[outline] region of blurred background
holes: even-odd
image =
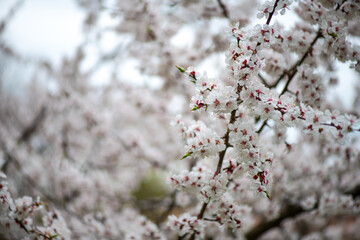
[[[192,168],[196,161],[178,161],[183,155],[183,144],[170,124],[179,113],[187,120],[202,119],[222,134],[227,126],[225,122],[214,124],[204,115],[197,115],[189,111],[189,104],[194,88],[174,66],[194,66],[207,73],[209,77],[219,78],[225,83],[229,81],[225,69],[225,53],[233,39],[229,32],[232,25],[236,22],[245,27],[265,22],[256,18],[257,6],[264,1],[248,0],[224,0],[225,8],[214,0],[195,1],[187,0],[112,0],[0,0],[0,158],[1,170],[9,176],[9,182],[14,196],[39,196],[50,205],[60,210],[73,228],[75,236],[82,236],[80,230],[91,232],[91,224],[82,222],[72,216],[87,216],[93,213],[91,219],[101,222],[101,216],[114,216],[127,207],[132,207],[153,220],[162,222],[170,212],[165,212],[174,197],[167,183],[170,173]],[[325,76],[327,105],[331,109],[340,109],[345,113],[359,114],[359,75],[345,63],[334,60],[327,69],[317,69]],[[273,19],[289,31],[299,19],[292,10]],[[182,209],[172,209],[172,211],[186,212],[194,199],[178,194],[178,200],[186,206]],[[297,135],[290,128],[289,143],[296,142]],[[355,34],[349,41],[360,43]],[[278,85],[281,90],[285,82]],[[249,196],[250,204],[254,198]]]

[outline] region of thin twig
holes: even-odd
[[[229,16],[228,10],[226,6],[225,6],[221,0],[217,0],[218,3],[222,11],[222,13],[226,19],[227,18],[230,19]]]
[[[274,5],[273,9],[268,18],[266,22],[266,25],[269,25],[272,17],[276,9],[277,5],[279,1],[280,0],[276,0],[274,4]]]
[[[258,72],[258,76],[264,85],[269,88],[272,88],[272,86],[268,84],[264,77],[259,73]]]
[[[229,142],[230,128],[228,127],[226,132],[224,136],[223,137],[225,145],[225,149],[223,151],[219,152],[219,158],[216,171],[214,174],[214,176],[218,175],[221,171],[224,158],[227,150],[230,146]],[[207,207],[211,200],[210,198],[207,202],[204,202],[198,215],[197,216],[198,219],[202,219],[206,210]],[[234,123],[236,119],[236,110],[233,110],[231,113],[230,119],[229,121],[229,125]],[[195,232],[193,232],[190,236],[188,240],[194,240],[195,238]]]
[[[285,86],[280,94],[280,96],[284,94],[286,92],[289,85],[293,79],[296,74],[298,70],[298,67],[304,62],[307,57],[312,51],[312,49],[316,42],[322,35],[320,30],[319,30],[316,35],[316,36],[303,56],[291,69],[292,70],[288,71],[289,73],[289,77],[285,85]]]
[[[223,138],[224,138],[225,149],[219,153],[219,159],[216,172],[215,175],[219,174],[221,171],[222,166],[225,154],[227,150],[230,146],[229,139],[230,130],[228,126],[227,131]],[[236,119],[235,114],[236,114],[236,110],[233,110],[231,113],[231,118],[230,116],[229,124],[233,124],[234,123]]]
[[[289,92],[288,87],[291,82],[296,74],[298,70],[298,67],[304,62],[307,57],[312,51],[313,47],[318,39],[321,37],[322,37],[321,31],[319,30],[316,35],[316,36],[305,53],[302,57],[302,58],[297,61],[290,69],[291,70],[284,71],[277,81],[271,88],[276,87],[284,76],[287,75],[288,75],[288,79],[284,87],[279,96],[281,96],[287,92],[288,90]],[[266,119],[260,127],[256,132],[256,133],[260,134],[266,125],[268,120]]]
[[[17,13],[24,1],[25,0],[18,0],[11,8],[7,13],[3,20],[0,23],[0,34],[5,31],[6,26],[15,15]]]
[[[266,119],[262,124],[260,127],[256,132],[258,134],[260,134],[264,128],[266,125],[267,127],[267,123],[268,119]]]

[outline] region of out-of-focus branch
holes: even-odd
[[[25,142],[29,140],[33,134],[34,134],[45,117],[46,113],[46,108],[47,107],[43,106],[35,117],[34,119],[29,126],[25,128],[18,138],[17,143]],[[5,156],[5,161],[1,167],[1,171],[6,172],[10,163],[14,161],[14,157],[12,156],[10,152],[7,148],[5,143],[0,139],[0,146]]]
[[[218,3],[222,11],[222,13],[224,16],[224,17],[229,19],[229,13],[227,8],[221,0],[217,0]]]
[[[316,203],[314,207],[310,210],[306,210],[299,206],[293,205],[288,204],[290,205],[285,206],[278,217],[274,219],[268,221],[264,221],[251,230],[245,234],[246,239],[249,240],[253,240],[257,239],[261,236],[266,232],[271,229],[278,227],[284,220],[295,217],[303,213],[309,212],[317,208],[318,207],[318,203]],[[360,194],[360,185],[356,186],[356,187],[349,191],[345,192],[345,194],[349,194],[350,195],[354,198],[358,197]]]
[[[30,138],[36,131],[44,119],[46,115],[46,107],[44,106],[42,106],[39,112],[33,120],[30,125],[29,125],[24,129],[17,142],[19,143],[21,142],[25,142],[30,139]]]
[[[263,234],[267,231],[280,225],[280,223],[286,219],[294,217],[304,212],[304,211],[301,207],[288,205],[290,206],[285,207],[281,213],[278,218],[268,221],[263,222],[258,225],[246,234],[245,236],[247,240],[253,240],[257,239]]]
[[[18,0],[11,8],[7,13],[7,14],[4,18],[0,23],[0,34],[5,30],[6,26],[11,19],[13,18],[20,8],[24,1],[25,0]]]
[[[68,159],[73,160],[70,153],[69,141],[66,127],[63,127],[62,131],[61,132],[61,145],[63,156],[64,158]]]
[[[14,158],[13,157],[8,150],[5,145],[1,140],[0,138],[0,147],[3,152],[4,156],[4,160],[5,160],[2,166],[1,167],[1,171],[5,173],[6,173],[7,170],[9,166],[9,163],[14,161]]]

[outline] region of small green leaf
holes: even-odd
[[[180,72],[184,73],[185,71],[185,69],[181,67],[177,66],[176,66]]]
[[[193,152],[189,152],[185,154],[181,159],[182,160],[187,157],[191,155],[192,153]]]
[[[263,192],[266,194],[266,195],[269,200],[270,198],[269,193],[266,191]]]
[[[334,33],[329,33],[327,34],[333,37],[333,38],[337,38],[338,36],[338,34]]]
[[[196,106],[195,106],[190,110],[193,111],[200,109]]]

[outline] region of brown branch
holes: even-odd
[[[275,84],[270,87],[271,88],[276,87],[284,76],[287,75],[288,75],[288,79],[284,87],[279,96],[281,96],[287,92],[288,90],[289,92],[288,87],[291,82],[296,74],[298,70],[298,67],[304,62],[307,57],[312,51],[313,47],[318,39],[321,37],[322,37],[321,30],[319,30],[316,35],[316,36],[313,40],[305,53],[302,57],[302,58],[297,61],[290,69],[291,70],[284,71],[283,73],[278,79]],[[256,132],[256,133],[260,134],[264,128],[267,124],[268,119],[266,119],[260,127]]]
[[[274,5],[273,9],[268,18],[266,22],[266,25],[269,25],[272,17],[276,9],[277,5],[279,1],[280,0],[276,0],[274,4]]]
[[[214,176],[218,175],[221,171],[224,158],[227,150],[230,146],[229,141],[230,128],[228,127],[226,132],[224,136],[223,137],[225,145],[225,149],[223,151],[219,152],[219,158],[216,171],[214,174]],[[207,202],[204,202],[198,215],[197,216],[198,219],[202,219],[206,210],[207,207],[211,200],[210,198]],[[234,123],[236,119],[236,110],[233,110],[231,113],[230,119],[229,121],[229,125]],[[195,232],[194,232],[190,235],[189,240],[194,240],[195,238]]]
[[[230,19],[228,10],[226,6],[225,6],[221,0],[217,0],[218,3],[222,11],[222,13],[226,19],[227,18]]]
[[[279,0],[276,0],[274,4],[274,7],[272,12],[270,13],[268,18],[266,22],[266,25],[269,25],[272,17],[274,13],[277,6]],[[259,42],[257,42],[257,44],[255,48],[255,49],[262,44]],[[251,59],[254,54],[254,50],[250,57],[249,59]]]
[[[2,166],[1,167],[1,171],[5,173],[6,173],[10,163],[14,161],[14,158],[13,157],[2,142],[0,142],[1,146],[1,148],[4,154],[4,158],[5,160]]]
[[[224,158],[225,155],[227,150],[230,146],[229,139],[230,130],[228,126],[227,131],[227,132],[226,132],[223,138],[224,139],[225,149],[219,153],[219,159],[216,172],[215,171],[215,175],[219,174],[221,171],[222,166]],[[229,124],[233,124],[234,123],[236,119],[235,114],[236,114],[236,110],[233,110],[231,113],[231,118],[230,116]]]
[[[204,202],[200,211],[197,217],[198,219],[202,219],[203,217],[208,204],[210,203],[210,198],[208,202]],[[188,240],[194,240],[195,238],[195,234],[197,233],[193,232],[190,236]]]
[[[313,208],[308,210],[306,210],[299,206],[290,204],[285,207],[284,207],[279,216],[275,219],[273,219],[268,221],[264,221],[251,230],[245,234],[246,239],[249,240],[253,240],[257,239],[261,236],[266,232],[271,229],[278,227],[284,220],[295,217],[303,213],[309,212],[317,208],[318,206],[318,201]],[[351,195],[354,199],[360,195],[360,185],[356,186],[356,187],[349,191],[345,192],[345,194]]]
[[[278,86],[278,85],[285,76],[288,75],[288,76],[295,75],[297,71],[297,67],[301,65],[308,55],[315,43],[318,39],[318,38],[322,37],[321,32],[319,29],[315,38],[306,52],[303,56],[294,66],[289,69],[291,70],[287,70],[282,73],[274,84],[270,86],[270,88],[274,88]],[[291,79],[290,76],[289,79]]]
[[[264,128],[267,124],[268,119],[266,119],[262,124],[258,130],[255,132],[258,134],[260,134]]]
[[[275,83],[268,88],[274,88],[278,86],[278,85],[281,81],[288,73],[288,71],[284,71],[279,77]]]
[[[280,96],[284,94],[286,92],[289,85],[298,71],[298,67],[304,62],[307,57],[312,51],[313,47],[318,39],[322,36],[321,31],[319,30],[316,35],[316,36],[305,53],[302,58],[298,60],[294,66],[288,71],[288,80],[285,85],[285,86],[280,94]]]
[[[46,107],[44,106],[42,106],[39,112],[33,120],[30,125],[25,128],[20,136],[17,141],[18,143],[25,142],[30,139],[30,138],[36,131],[44,119],[45,117],[46,111]]]
[[[254,240],[258,238],[267,231],[280,225],[281,222],[286,219],[294,217],[304,212],[304,210],[300,207],[296,206],[292,206],[288,205],[290,206],[285,207],[278,218],[268,221],[263,222],[257,226],[247,233],[245,235],[246,239],[249,240]]]
[[[263,84],[267,87],[270,88],[272,88],[272,86],[268,84],[268,83],[263,76],[259,73],[258,72],[258,76]]]

